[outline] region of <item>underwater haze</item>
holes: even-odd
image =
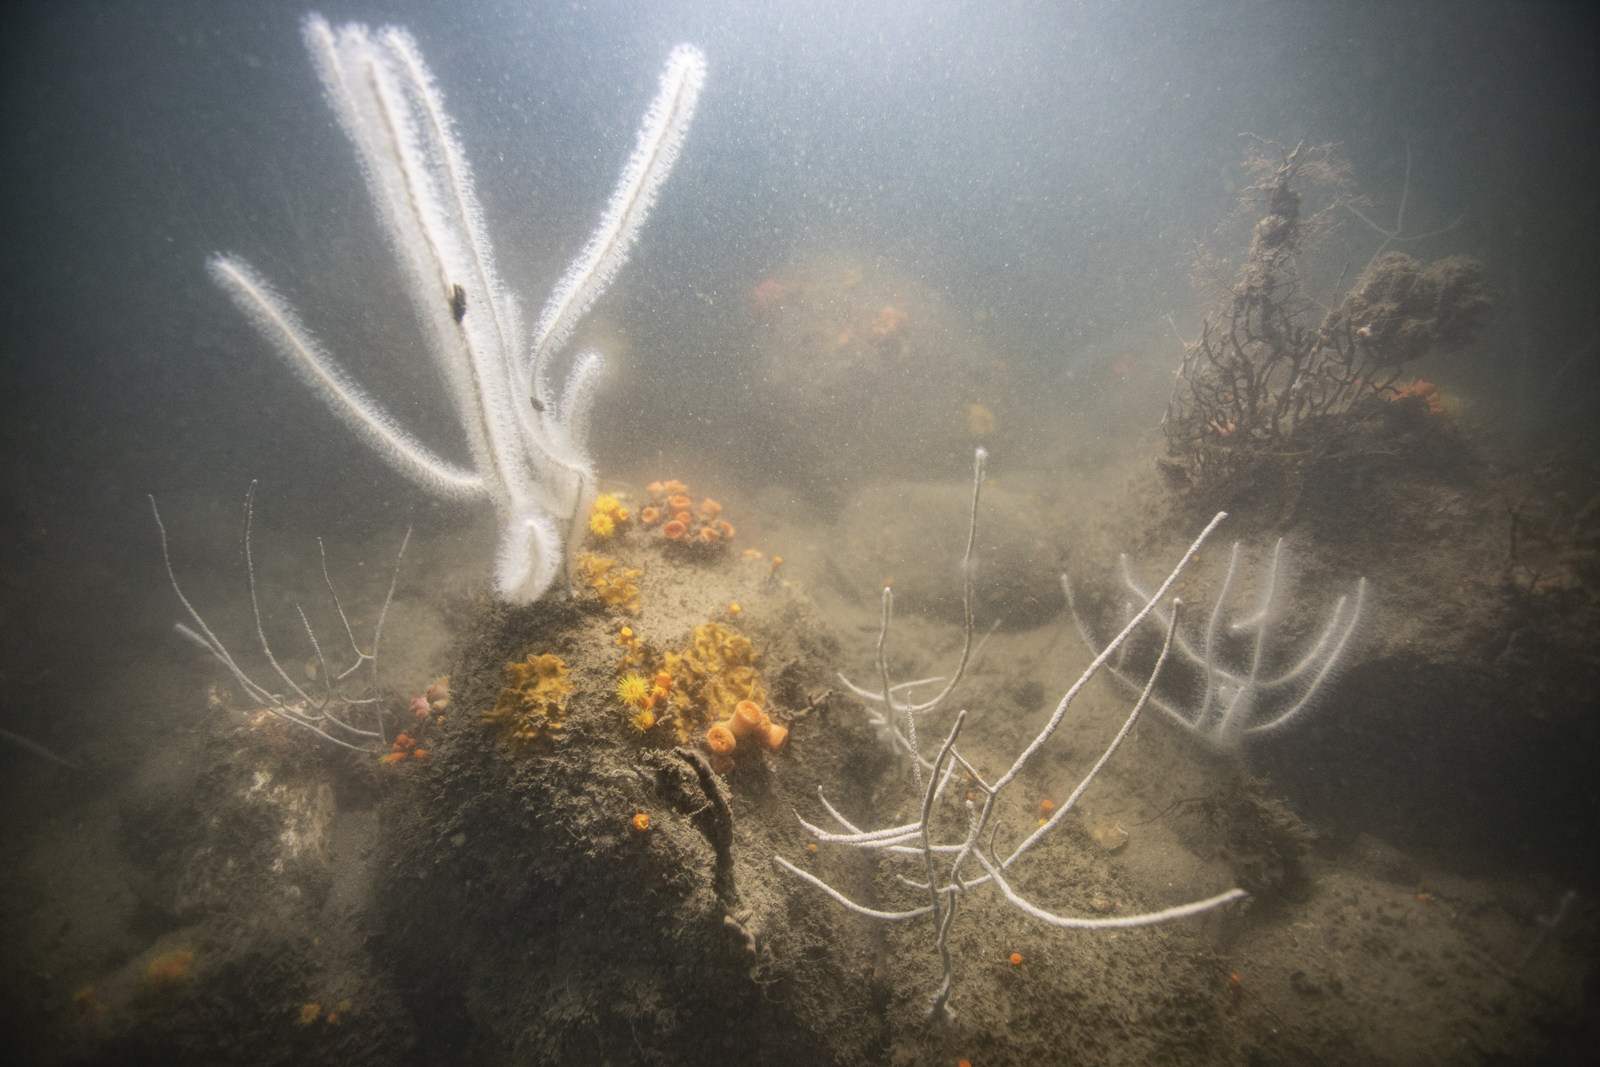
[[[1566,3],[334,3],[71,2],[15,6],[0,37],[0,346],[6,415],[0,422],[0,770],[7,806],[0,1001],[22,1061],[42,1063],[1116,1063],[1583,1063],[1594,1034],[1600,652],[1600,16]]]

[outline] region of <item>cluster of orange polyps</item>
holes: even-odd
[[[717,722],[707,729],[706,744],[718,762],[729,761],[741,738],[776,753],[783,748],[787,740],[788,728],[772,722],[769,715],[754,701],[745,700],[738,703],[729,719]]]
[[[430,758],[429,752],[420,747],[420,738],[413,737],[405,733],[400,733],[393,743],[391,752],[381,757],[380,762],[386,765],[390,765],[410,759],[420,762],[427,762]]]
[[[710,498],[705,498],[696,509],[688,493],[688,488],[682,481],[674,480],[649,482],[645,490],[650,502],[640,510],[639,519],[645,528],[660,527],[661,534],[666,540],[717,544],[731,541],[735,533],[734,526],[720,518],[723,505]]]
[[[1409,385],[1398,388],[1391,400],[1396,401],[1415,399],[1425,404],[1428,412],[1432,414],[1439,414],[1445,412],[1445,405],[1433,384],[1419,378]]]

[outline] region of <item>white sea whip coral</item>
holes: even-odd
[[[209,273],[304,381],[373,449],[401,472],[441,497],[491,500],[503,522],[494,586],[507,601],[528,604],[544,594],[563,568],[564,520],[575,514],[594,472],[586,448],[588,418],[604,363],[597,351],[579,353],[560,388],[552,379],[551,361],[623,264],[683,143],[705,75],[704,56],[689,44],[675,47],[601,223],[552,291],[525,350],[518,303],[498,276],[469,168],[435,84],[410,34],[402,27],[333,26],[314,13],[304,20],[302,34],[339,124],[356,149],[377,213],[400,265],[412,303],[465,432],[471,459],[465,469],[441,458],[405,429],[335,362],[280,295],[240,257],[220,252],[208,260]]]
[[[1367,579],[1358,579],[1354,592],[1338,598],[1319,636],[1294,663],[1281,666],[1271,638],[1284,618],[1289,595],[1285,546],[1281,537],[1276,543],[1259,584],[1259,602],[1248,614],[1225,619],[1240,562],[1241,546],[1236,542],[1204,631],[1196,635],[1174,634],[1173,649],[1198,683],[1193,701],[1153,695],[1149,702],[1180,726],[1222,751],[1238,751],[1246,737],[1280,730],[1296,722],[1341,668],[1347,651],[1355,641],[1369,597]],[[1135,599],[1126,606],[1130,615],[1135,603],[1151,599],[1133,574],[1131,560],[1121,556],[1122,581]],[[1063,574],[1062,585],[1079,632],[1092,651],[1098,647],[1078,610],[1071,582]],[[1134,692],[1142,683],[1123,670],[1126,648],[1109,666],[1112,675]],[[1162,628],[1169,626],[1169,616],[1158,605],[1150,617]],[[1280,669],[1269,675],[1269,661]]]
[[[1002,858],[996,847],[1002,797],[1061,724],[1074,699],[1147,618],[1156,613],[1181,572],[1226,515],[1220,512],[1194,541],[1164,581],[1062,697],[1051,717],[1005,773],[990,782],[955,746],[969,712],[960,710],[934,760],[926,761],[918,750],[916,717],[940,707],[962,678],[972,650],[971,571],[979,503],[987,454],[980,448],[975,455],[973,496],[964,571],[965,639],[960,664],[937,698],[920,703],[910,702],[909,690],[941,679],[895,684],[889,676],[885,648],[892,618],[892,590],[885,586],[877,656],[880,691],[877,695],[846,682],[859,697],[876,700],[875,725],[892,725],[895,716],[905,716],[905,731],[893,730],[895,747],[911,755],[920,815],[912,822],[875,830],[861,829],[819,794],[819,802],[839,829],[829,830],[796,816],[814,840],[910,861],[922,880],[901,873],[898,881],[928,902],[905,910],[881,910],[858,903],[822,878],[777,855],[773,862],[854,913],[887,923],[931,917],[932,939],[941,959],[942,979],[931,999],[930,1015],[947,1019],[955,969],[949,938],[958,903],[965,894],[988,884],[996,887],[1008,903],[1035,920],[1062,929],[1122,929],[1159,924],[1211,911],[1247,895],[1241,889],[1230,889],[1207,898],[1151,912],[1103,919],[1057,914],[1028,900],[1012,885],[1013,866],[1040,840],[1058,828],[1128,735],[1149,699],[1171,647],[1179,614],[1176,600],[1166,612],[1166,641],[1139,698],[1121,728],[1067,800]],[[967,775],[964,809],[966,834],[935,841],[935,819],[941,805],[959,804],[947,787],[959,771]]]

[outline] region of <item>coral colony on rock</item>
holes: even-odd
[[[1172,697],[1152,696],[1149,702],[1181,726],[1222,750],[1237,751],[1246,735],[1262,734],[1289,726],[1311,705],[1319,692],[1337,672],[1356,634],[1368,597],[1368,582],[1359,578],[1354,593],[1338,599],[1320,636],[1298,661],[1275,676],[1266,676],[1274,630],[1284,621],[1289,591],[1285,547],[1280,537],[1259,583],[1259,602],[1247,616],[1224,619],[1240,562],[1240,544],[1235,541],[1224,577],[1201,636],[1192,639],[1180,630],[1173,634],[1174,648],[1197,681],[1197,700],[1191,707]],[[1125,605],[1129,616],[1137,603],[1154,603],[1133,574],[1131,560],[1123,554],[1120,565],[1124,584],[1136,599]],[[1100,651],[1079,611],[1070,581],[1064,574],[1062,584],[1079,633],[1092,651]],[[1123,669],[1128,645],[1108,667],[1114,677],[1137,693],[1143,684]],[[1225,665],[1235,646],[1248,649],[1247,664]],[[1157,605],[1150,615],[1164,630],[1171,625],[1168,614]]]
[[[672,52],[599,227],[564,273],[526,337],[517,301],[498,276],[469,168],[431,74],[405,28],[333,25],[310,14],[301,35],[345,133],[467,441],[468,462],[443,459],[383,410],[245,260],[219,252],[207,262],[211,277],[297,374],[373,451],[438,496],[492,503],[501,528],[492,586],[497,596],[463,610],[472,628],[429,626],[458,642],[450,669],[413,699],[384,690],[377,673],[408,530],[366,641],[323,574],[344,638],[331,643],[297,606],[309,681],[268,637],[252,553],[253,483],[244,507],[244,564],[260,669],[242,667],[181,589],[156,501],[150,499],[169,579],[187,620],[176,628],[209,653],[248,701],[249,727],[233,723],[203,758],[220,753],[181,879],[193,909],[187,937],[258,893],[283,911],[228,949],[227,969],[246,976],[290,971],[261,1027],[341,1025],[373,1050],[367,1059],[331,1044],[309,1062],[387,1063],[412,1041],[419,1060],[477,1062],[707,1061],[704,1019],[723,1059],[758,1059],[793,1034],[798,1062],[935,1062],[957,1039],[988,1042],[995,1061],[1048,1062],[1044,1046],[1090,1049],[1111,1035],[1129,1047],[1116,1063],[1192,1058],[1225,1063],[1201,1043],[1298,1010],[1367,1012],[1388,989],[1358,997],[1351,944],[1431,921],[1418,877],[1339,874],[1318,915],[1327,950],[1251,918],[1266,904],[1288,906],[1311,832],[1236,764],[1218,798],[1186,795],[1223,763],[1244,764],[1246,738],[1286,731],[1329,696],[1374,608],[1366,576],[1331,590],[1325,616],[1296,618],[1288,551],[1281,536],[1252,566],[1238,541],[1217,569],[1213,596],[1200,610],[1183,607],[1180,581],[1230,512],[1211,499],[1275,472],[1371,451],[1367,426],[1444,409],[1426,381],[1401,384],[1402,367],[1469,340],[1486,305],[1478,267],[1464,259],[1423,264],[1388,249],[1395,229],[1330,312],[1301,292],[1296,258],[1321,213],[1303,219],[1295,183],[1343,179],[1329,149],[1264,145],[1248,198],[1266,203],[1238,279],[1221,287],[1197,340],[1187,345],[1164,421],[1167,480],[1187,494],[1160,582],[1141,582],[1126,554],[1102,644],[1084,597],[1063,574],[1061,588],[1092,659],[1062,692],[1019,659],[986,671],[973,606],[989,452],[977,448],[960,562],[962,643],[943,676],[891,675],[896,588],[883,582],[871,678],[832,680],[836,633],[780,557],[744,546],[772,531],[673,478],[600,493],[585,439],[603,360],[596,351],[563,356],[579,323],[624,262],[673,165],[705,79],[705,59],[682,44]],[[996,951],[985,975],[973,946],[989,932],[1128,931],[1224,910],[1244,919],[1211,947],[1138,949],[1141,936],[1068,936],[1072,950],[1050,959],[1047,938]],[[345,821],[322,770],[382,764],[385,784]],[[1197,861],[1187,873],[1136,843],[1128,826],[1146,826],[1198,802],[1202,815],[1159,832]],[[146,998],[200,986],[186,947],[155,955],[144,980]],[[1148,706],[1234,760],[1215,760],[1186,745],[1145,746],[1133,734]],[[885,305],[871,326],[874,347],[905,349],[906,311]],[[1102,724],[1085,690],[1103,669],[1128,690]],[[1527,967],[1559,926],[1581,918],[1569,892],[1517,965]],[[371,877],[373,891],[347,904],[331,859]],[[1294,996],[1322,999],[1241,1001],[1258,973]],[[1361,557],[1387,601],[1405,592],[1373,552]],[[1035,555],[1055,538],[1049,526],[1031,528],[1016,555]],[[1316,1056],[1260,1039],[1262,1057],[1295,1063]],[[280,745],[275,735],[250,743],[255,726],[332,744]],[[968,429],[994,434],[995,414],[967,404]],[[1073,1010],[1045,1020],[1045,991],[1067,992]],[[770,313],[787,289],[760,283],[752,300]],[[1301,530],[1308,574],[1331,569]],[[1386,929],[1377,936],[1357,900],[1376,900]],[[90,984],[73,996],[81,1012],[102,1010]],[[1404,871],[1374,838],[1369,862]],[[337,931],[344,943],[298,932],[301,922]],[[1091,817],[1086,792],[1123,806]],[[1120,882],[1124,903],[1089,893]]]
[[[973,629],[971,575],[979,503],[987,453],[976,450],[969,535],[962,567],[966,634],[959,665],[937,698],[916,705],[904,699],[909,685],[892,683],[884,651],[892,616],[892,587],[885,586],[876,660],[880,682],[874,725],[880,727],[894,716],[904,715],[905,732],[895,731],[894,746],[911,754],[921,815],[911,823],[875,830],[859,829],[819,793],[820,802],[841,830],[830,831],[799,819],[815,840],[908,859],[922,880],[900,874],[901,884],[926,896],[927,904],[896,912],[869,908],[781,856],[774,856],[776,865],[817,888],[854,913],[888,923],[931,916],[931,935],[941,960],[942,979],[931,999],[930,1015],[947,1019],[955,969],[950,948],[950,930],[961,895],[989,883],[996,886],[1009,903],[1035,920],[1062,929],[1124,929],[1158,924],[1210,911],[1248,895],[1237,887],[1195,902],[1146,913],[1108,918],[1092,918],[1058,915],[1029,902],[1008,880],[1007,874],[1029,849],[1058,827],[1129,734],[1152,693],[1171,646],[1179,617],[1176,599],[1167,615],[1165,644],[1142,693],[1115,737],[1065,802],[1001,859],[994,851],[1001,797],[1061,724],[1075,697],[1158,607],[1186,565],[1226,515],[1220,512],[1187,550],[1159,588],[1062,697],[1050,719],[1004,774],[991,782],[955,748],[968,712],[959,712],[935,758],[929,763],[918,752],[916,718],[941,706],[959,682],[970,657]],[[949,785],[960,771],[971,789],[956,819],[957,837],[935,844],[934,832],[946,826],[943,809],[955,803]],[[962,873],[968,863],[981,867],[982,872]],[[908,684],[934,684],[943,678]]]
[[[359,644],[327,570],[326,555],[319,540],[325,584],[349,642],[351,661],[344,668],[330,669],[323,649],[302,607],[295,605],[317,666],[311,691],[294,680],[273,652],[264,627],[256,585],[251,539],[255,485],[253,481],[246,498],[243,543],[249,597],[261,653],[284,688],[277,690],[250,677],[183,593],[171,562],[166,531],[153,496],[149,498],[159,534],[163,560],[172,587],[194,625],[174,624],[178,633],[207,651],[225,668],[249,700],[256,702],[253,714],[271,716],[344,748],[365,751],[385,744],[378,670],[379,645],[398,579],[400,563],[412,532],[408,527],[396,556],[394,574],[365,649]],[[438,683],[418,699],[430,712],[448,701],[448,687],[437,693]],[[357,724],[353,716],[358,712],[371,719],[371,730]]]
[[[1428,355],[1454,353],[1473,339],[1489,306],[1480,263],[1460,256],[1425,264],[1387,247],[1397,239],[1404,220],[1404,195],[1396,231],[1385,230],[1355,212],[1386,239],[1346,293],[1329,309],[1307,296],[1300,274],[1299,257],[1330,225],[1335,209],[1355,210],[1346,190],[1349,168],[1331,145],[1284,147],[1260,139],[1245,164],[1256,177],[1245,202],[1266,206],[1254,230],[1244,266],[1233,283],[1220,284],[1197,341],[1188,342],[1162,425],[1169,444],[1164,469],[1176,484],[1208,490],[1269,465],[1306,467],[1331,454],[1358,454],[1373,447],[1357,431],[1364,416],[1410,394],[1397,384],[1408,365]],[[1333,196],[1328,207],[1303,217],[1300,185],[1318,186]],[[1215,274],[1215,264],[1202,261],[1200,273]]]
[[[434,360],[450,392],[471,452],[471,466],[464,469],[432,453],[345,373],[300,320],[290,304],[240,257],[220,252],[207,262],[212,277],[298,374],[372,448],[401,472],[439,496],[490,500],[504,523],[495,574],[496,592],[509,601],[528,604],[543,595],[563,569],[564,521],[576,515],[594,475],[586,450],[587,420],[604,363],[597,351],[577,354],[563,385],[553,380],[552,361],[625,261],[685,138],[706,71],[702,53],[684,44],[672,51],[630,157],[598,228],[556,284],[528,342],[524,337],[518,304],[497,273],[472,175],[435,82],[410,34],[402,27],[339,26],[313,13],[304,20],[302,33],[338,122],[356,149],[380,221],[388,237]]]

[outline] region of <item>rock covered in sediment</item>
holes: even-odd
[[[831,562],[857,597],[876,598],[886,581],[892,580],[896,609],[960,623],[963,619],[961,565],[969,532],[971,484],[899,482],[872,486],[856,494],[844,507],[838,521],[838,548]],[[986,628],[997,619],[1007,628],[1031,627],[1058,618],[1065,602],[1059,581],[1061,567],[1057,540],[1047,535],[1044,513],[1029,496],[989,486],[982,493],[974,561],[974,608],[978,626]]]

